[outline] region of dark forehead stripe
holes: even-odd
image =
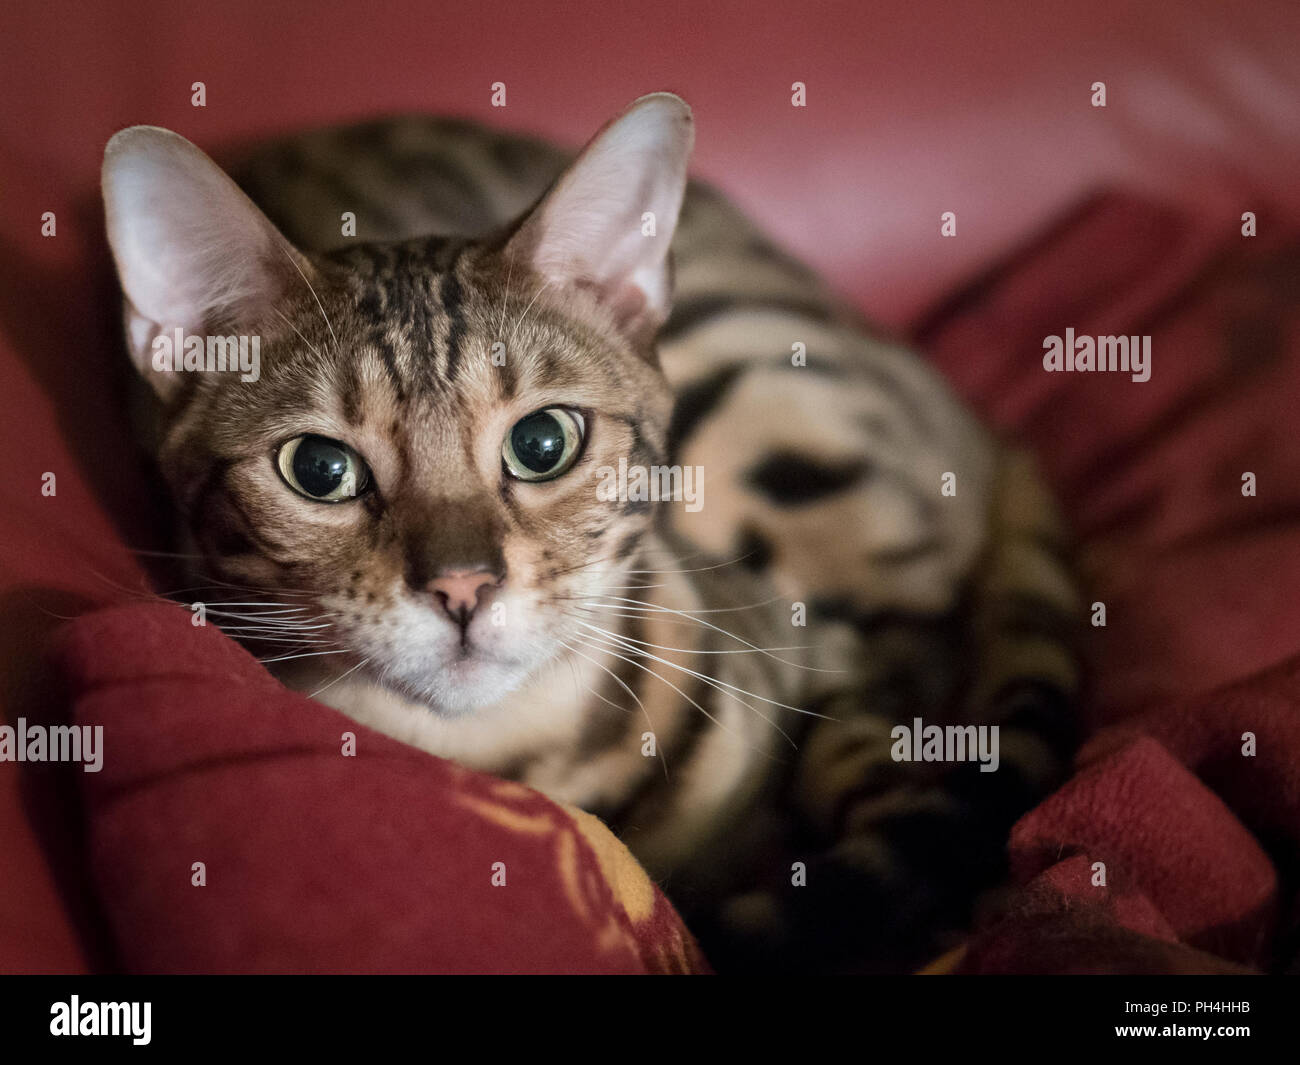
[[[471,243],[464,239],[434,237],[387,244],[358,244],[329,253],[326,258],[349,273],[355,308],[362,318],[400,401],[404,401],[416,384],[428,390],[441,392],[458,367],[466,329],[462,309],[464,294],[456,266]],[[434,337],[442,332],[444,320],[447,338],[446,359],[440,363],[435,356]]]
[[[467,328],[462,312],[462,288],[452,265],[443,276],[439,291],[443,311],[449,317],[448,328],[445,371],[448,381],[455,380],[459,368],[461,355],[461,346]]]
[[[381,327],[372,331],[370,339],[379,354],[381,362],[392,386],[398,403],[405,404],[408,395],[406,384],[397,366],[397,356],[392,344]]]
[[[342,376],[339,383],[343,413],[345,419],[349,425],[356,426],[361,419],[361,383],[356,361],[352,358],[346,358],[342,367]]]

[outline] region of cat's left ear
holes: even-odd
[[[670,310],[671,278],[668,254],[686,188],[688,162],[695,137],[690,107],[676,95],[662,92],[641,97],[597,134],[517,230],[506,246],[506,255],[521,257],[548,282],[560,288],[588,289],[612,312],[621,329],[637,343],[648,345]]]

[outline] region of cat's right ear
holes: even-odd
[[[200,336],[217,324],[223,332],[251,332],[261,325],[292,283],[303,284],[313,269],[243,192],[207,155],[181,136],[159,127],[138,126],[119,131],[108,143],[101,172],[108,238],[124,294],[127,341],[134,364],[161,396],[171,393],[179,375],[154,368],[155,338],[172,337],[178,327],[187,336]]]

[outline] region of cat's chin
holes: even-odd
[[[517,663],[500,662],[476,656],[454,659],[443,665],[428,682],[417,684],[403,683],[396,686],[402,694],[442,717],[454,718],[471,714],[477,710],[495,705],[523,686],[531,672]]]

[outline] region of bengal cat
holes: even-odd
[[[463,121],[409,117],[307,133],[251,153],[228,176],[183,137],[151,126],[126,129],[109,141],[102,176],[108,231],[123,290],[129,353],[159,399],[158,456],[204,575],[208,612],[263,655],[287,684],[409,744],[587,808],[611,825],[678,905],[719,969],[906,970],[956,941],[980,890],[998,881],[1008,826],[1056,781],[1071,752],[1078,670],[1072,641],[1081,611],[1053,507],[1026,458],[993,438],[914,352],[880,335],[710,187],[687,178],[694,120],[678,96],[658,92],[637,101],[577,154]],[[177,337],[257,337],[260,366],[242,375],[166,350]]]

